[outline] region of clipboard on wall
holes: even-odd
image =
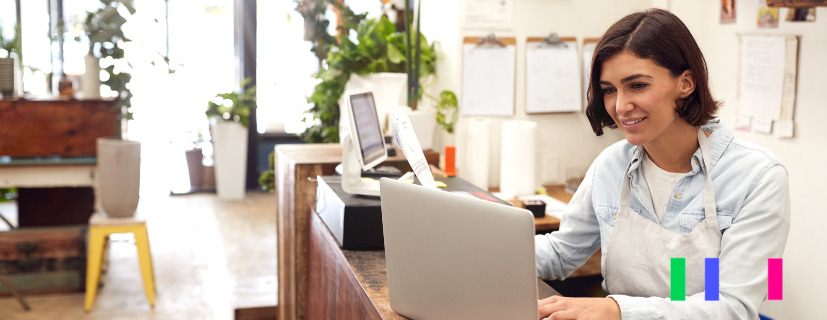
[[[516,45],[516,39],[512,37],[499,38],[493,35],[483,37],[467,37],[463,38],[462,87],[462,93],[460,107],[460,113],[464,116],[513,116],[515,112],[515,93]]]
[[[553,33],[547,37],[530,37],[526,39],[526,114],[535,114],[569,112],[576,112],[582,109],[582,100],[581,81],[576,37],[559,37]]]
[[[584,99],[583,102],[583,110],[585,111],[586,106],[588,105],[589,97],[589,91],[588,93],[590,79],[591,69],[593,54],[596,48],[597,43],[600,41],[600,38],[584,38],[583,41],[582,53],[583,69],[583,88],[582,90]]]

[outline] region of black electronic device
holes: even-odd
[[[343,249],[384,249],[384,242],[380,198],[358,195],[345,192],[341,187],[341,176],[317,176],[317,182],[316,203],[315,208],[317,213]],[[458,177],[437,178],[446,185],[445,190],[449,191],[461,191],[466,192],[470,195],[485,200],[510,205],[506,202],[493,196],[484,190]]]

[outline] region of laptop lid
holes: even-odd
[[[537,319],[537,284],[534,247],[534,219],[530,211],[386,178],[381,178],[381,204],[390,305],[395,312],[414,319]]]

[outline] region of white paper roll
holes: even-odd
[[[510,199],[516,196],[533,194],[535,186],[536,156],[537,149],[536,142],[536,131],[537,123],[530,121],[515,121],[504,121],[502,129],[501,156],[500,181],[500,192],[506,197]]]
[[[466,149],[464,153],[464,164],[459,173],[462,178],[479,187],[487,190],[489,186],[488,172],[489,174],[490,130],[490,119],[472,118],[468,122],[468,126]]]

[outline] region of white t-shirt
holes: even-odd
[[[677,173],[669,172],[660,168],[649,158],[647,153],[644,151],[641,170],[642,176],[648,185],[651,196],[656,217],[658,221],[661,221],[666,211],[667,206],[672,196],[672,191],[679,180],[684,177],[687,173]]]

